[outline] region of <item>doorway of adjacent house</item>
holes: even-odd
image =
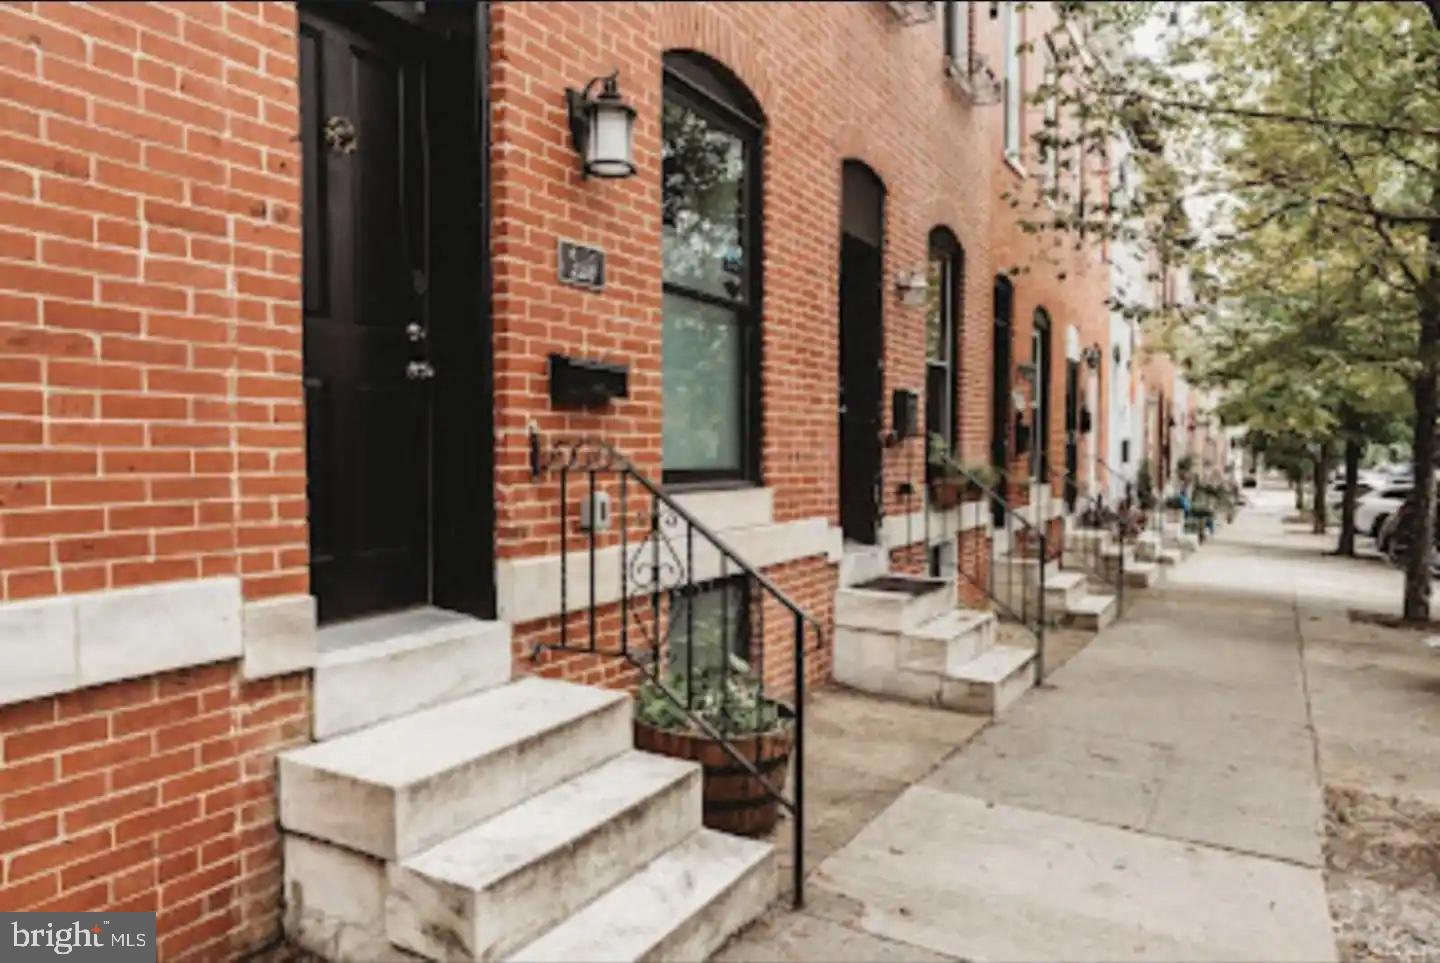
[[[871,169],[856,161],[845,161],[842,171],[842,194],[840,288],[840,400],[839,411],[840,463],[840,512],[844,539],[867,545],[877,544],[881,502],[881,451],[883,372],[883,257],[884,185]]]
[[[993,296],[992,407],[991,443],[992,464],[1000,473],[996,491],[1004,500],[1012,497],[1008,489],[1010,420],[1012,407],[1011,388],[1011,359],[1013,335],[1012,321],[1013,307],[1013,286],[1007,278],[997,277],[994,284]],[[992,521],[996,528],[1003,528],[1006,504],[998,498],[992,503]]]
[[[1074,512],[1078,496],[1079,439],[1080,431],[1080,362],[1069,358],[1066,363],[1065,390],[1065,427],[1066,433],[1064,494],[1067,511]]]
[[[489,332],[483,288],[476,284],[484,231],[477,118],[484,87],[475,83],[477,14],[458,5],[315,4],[302,6],[299,26],[303,244],[304,372],[312,587],[323,623],[423,605],[437,605],[476,615],[493,614],[493,502],[485,496],[491,475]]]

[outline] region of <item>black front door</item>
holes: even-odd
[[[1080,367],[1079,362],[1067,359],[1066,368],[1065,395],[1065,414],[1066,436],[1065,459],[1065,499],[1068,511],[1074,512],[1078,494],[1078,462],[1080,423],[1079,374]]]
[[[845,232],[842,236],[840,276],[840,481],[842,530],[845,538],[868,546],[877,542],[880,507],[881,466],[882,328],[882,255],[879,247]]]
[[[994,313],[992,363],[992,409],[991,448],[992,464],[1001,473],[994,490],[1006,501],[1012,496],[1008,490],[1010,415],[1012,406],[1011,391],[1011,365],[1013,289],[1007,279],[997,278],[993,291]],[[996,498],[992,504],[992,522],[997,528],[1004,526],[1006,503]]]
[[[432,465],[427,303],[426,164],[422,138],[424,63],[398,32],[364,31],[307,12],[300,27],[302,137],[304,156],[304,346],[312,585],[324,621],[424,603],[429,597],[431,551],[428,543]]]

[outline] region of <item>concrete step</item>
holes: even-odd
[[[1088,592],[1068,607],[1062,617],[1062,622],[1068,626],[1098,632],[1110,624],[1115,619],[1117,606],[1116,599],[1113,595]]]
[[[1161,574],[1159,562],[1136,560],[1128,563],[1124,571],[1125,583],[1127,587],[1142,588],[1151,588],[1159,581]]]
[[[511,960],[562,963],[573,961],[705,960],[765,909],[775,897],[778,883],[772,845],[702,829],[652,862],[636,874],[514,954]],[[545,899],[543,892],[533,898]]]
[[[486,621],[434,608],[422,608],[327,626],[318,632],[319,653],[313,675],[314,707],[312,725],[314,739],[324,739],[507,683],[511,675],[510,627],[507,623]]]
[[[283,753],[279,756],[280,820],[283,828],[387,859],[406,858],[630,749],[632,743],[630,698],[624,693],[530,677],[329,740]]]
[[[1034,684],[1034,650],[1017,646],[996,645],[967,664],[947,673],[950,679],[942,696],[942,704],[949,708],[971,713],[994,716],[999,714]]]
[[[881,631],[898,635],[916,628],[955,607],[956,591],[952,581],[908,576],[890,575],[868,580],[840,589],[835,596],[835,625],[857,629]]]
[[[1108,547],[1114,543],[1115,539],[1114,533],[1108,529],[1098,528],[1076,528],[1066,533],[1065,546],[1067,550],[1083,551],[1088,550],[1094,550],[1094,546]]]
[[[1085,593],[1088,580],[1084,572],[1065,569],[1047,577],[1045,587],[1045,602],[1047,611],[1063,612],[1075,601]]]
[[[536,938],[698,830],[701,825],[701,772],[696,764],[633,750],[519,804],[474,827],[389,867],[389,892],[386,904],[386,929],[390,942],[430,959],[494,960]]]
[[[909,671],[943,673],[950,667],[962,665],[994,646],[996,619],[993,613],[967,609],[954,609],[902,635],[897,660],[898,668]]]
[[[1155,532],[1147,531],[1139,534],[1134,541],[1136,559],[1143,561],[1159,561],[1159,554],[1163,551],[1161,536]]]
[[[889,567],[888,552],[883,546],[871,546],[849,541],[844,543],[839,569],[839,585],[843,588],[880,577],[888,573]]]
[[[1184,559],[1184,553],[1178,549],[1162,548],[1157,554],[1155,559],[1160,565],[1168,566],[1177,564]]]

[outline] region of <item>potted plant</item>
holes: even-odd
[[[932,507],[944,510],[954,508],[961,500],[972,501],[981,499],[984,495],[984,488],[993,488],[998,477],[992,466],[982,463],[964,464],[956,458],[948,442],[940,434],[932,434],[929,439],[928,452],[930,503]]]
[[[695,669],[689,674],[693,684],[687,685],[685,673],[675,671],[664,686],[648,678],[636,693],[634,727],[636,748],[701,763],[703,775],[703,823],[712,829],[748,836],[761,836],[773,829],[779,817],[779,803],[756,777],[750,774],[711,732],[715,733],[761,774],[777,791],[784,791],[794,736],[792,708],[762,695],[758,682],[744,661],[731,655],[728,672],[716,666]],[[692,721],[692,716],[701,719],[710,731]],[[689,693],[691,710],[684,710]]]

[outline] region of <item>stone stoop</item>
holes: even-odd
[[[1143,561],[1137,557],[1135,550],[1126,545],[1124,549],[1124,574],[1126,587],[1143,589],[1155,586],[1161,577],[1160,563],[1153,561]],[[1100,570],[1093,575],[1102,581],[1113,586],[1121,556],[1121,550],[1119,546],[1114,546],[1102,552]]]
[[[1091,590],[1091,574],[1082,568],[1062,567],[1059,561],[1051,560],[1045,567],[1045,607],[1046,619],[1068,627],[1099,632],[1116,618],[1116,601],[1113,595]],[[1038,595],[1039,569],[1038,560],[1019,559],[1017,569],[1023,569],[1025,576],[1008,581],[997,576],[994,592],[999,601],[1016,613],[1034,611]]]
[[[862,691],[978,714],[997,715],[1033,684],[1034,651],[1026,648],[996,644],[996,616],[989,612],[955,608],[953,587],[950,582],[895,577],[841,590],[836,597],[834,676],[840,683]],[[890,591],[876,586],[886,581]]]
[[[1160,561],[1160,555],[1163,550],[1162,538],[1159,533],[1148,530],[1140,533],[1136,538],[1134,548],[1136,558],[1142,561]]]
[[[510,679],[510,629],[507,623],[486,621],[432,608],[420,608],[322,628],[317,634],[318,653],[313,674],[314,706],[312,729],[314,739],[325,739],[503,684]]]
[[[701,773],[697,764],[633,750],[631,700],[626,693],[528,677],[280,755],[280,822],[285,833],[285,929],[296,944],[329,960],[640,959],[658,954],[705,958],[764,910],[777,894],[773,846],[704,830],[701,821]],[[673,892],[650,892],[660,882],[673,884]]]

